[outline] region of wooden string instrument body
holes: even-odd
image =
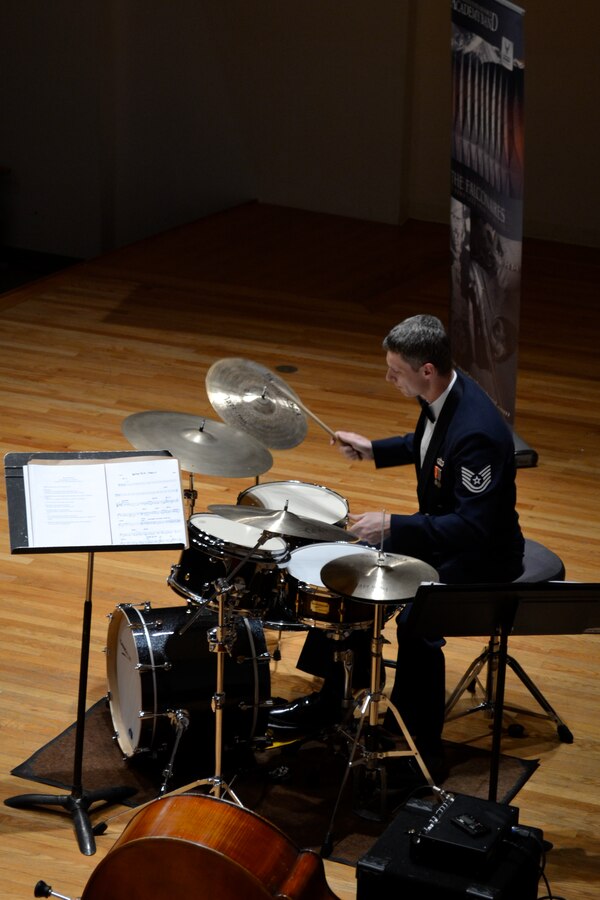
[[[129,823],[110,851],[93,872],[83,892],[81,900],[185,900],[207,898],[254,900],[273,898],[292,900],[338,900],[326,883],[322,859],[313,851],[301,850],[277,828],[251,811],[224,800],[209,796],[188,794],[165,797],[142,808]]]

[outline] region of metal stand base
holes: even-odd
[[[496,704],[496,685],[499,649],[499,637],[492,636],[483,651],[471,664],[447,700],[445,711],[445,721],[451,721],[479,711],[487,712],[493,717]],[[544,711],[543,713],[521,707],[504,704],[503,710],[551,720],[555,723],[560,740],[565,743],[572,743],[574,739],[572,733],[519,663],[508,654],[506,663],[520,680]],[[466,710],[452,714],[452,711],[465,691],[471,691],[473,685],[478,685],[484,690],[484,697],[480,703]],[[479,673],[487,666],[485,689],[478,679]],[[508,728],[516,735],[522,733],[520,726],[513,725]]]
[[[327,857],[331,854],[333,843],[333,827],[338,808],[350,774],[356,771],[358,766],[364,766],[364,771],[371,782],[378,782],[380,802],[379,814],[368,813],[370,818],[384,818],[387,801],[387,773],[381,761],[387,758],[413,757],[421,770],[426,783],[433,788],[434,782],[398,710],[385,693],[381,692],[382,652],[383,638],[381,634],[384,622],[382,605],[375,605],[375,616],[373,626],[371,680],[370,689],[362,693],[356,701],[356,708],[360,709],[359,721],[354,736],[346,731],[344,722],[337,731],[350,741],[349,757],[330,821],[328,831],[321,850],[321,856]],[[389,749],[384,747],[386,742],[379,720],[380,706],[391,711],[408,746],[406,750]]]
[[[86,596],[83,606],[83,614],[79,680],[72,788],[71,793],[67,795],[37,794],[18,795],[4,800],[5,805],[15,808],[34,808],[52,806],[60,806],[71,814],[80,850],[84,855],[93,855],[96,851],[94,832],[87,812],[94,802],[104,801],[108,804],[118,803],[134,794],[137,789],[125,786],[108,788],[89,792],[84,790],[82,784],[82,774],[85,720],[85,711],[92,612],[92,590],[94,555],[91,551],[88,556]]]
[[[88,812],[91,806],[96,802],[103,801],[108,805],[119,803],[136,793],[136,789],[129,787],[120,787],[94,791],[84,791],[80,797],[74,795],[30,794],[20,795],[4,800],[5,805],[15,808],[37,808],[41,806],[60,806],[71,815],[80,851],[86,855],[93,855],[96,850],[94,835]]]

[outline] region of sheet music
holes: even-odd
[[[112,463],[106,468],[110,514],[114,544],[128,544],[186,543],[187,538],[183,512],[182,496],[178,461],[174,459],[165,459],[150,462],[144,458],[134,463]]]
[[[92,460],[32,460],[24,468],[24,480],[29,546],[33,548],[125,546],[164,544],[188,545],[178,460],[169,458],[136,457],[125,459],[109,459],[103,462]]]

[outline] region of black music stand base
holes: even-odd
[[[493,716],[496,704],[495,700],[498,657],[498,636],[492,636],[483,651],[471,664],[447,700],[445,711],[445,721],[449,722],[476,712],[487,712]],[[536,685],[516,659],[507,654],[506,666],[512,670],[539,705],[544,712],[539,712],[522,707],[504,704],[503,711],[517,713],[553,721],[556,726],[560,742],[573,743],[574,737],[567,725],[559,716]],[[465,710],[450,714],[466,690],[473,694],[478,684],[485,691],[481,702]],[[485,688],[479,683],[478,675],[487,664],[487,671]],[[508,732],[519,736],[523,733],[519,725],[509,725]]]
[[[93,830],[88,813],[89,808],[96,802],[103,801],[108,805],[119,803],[131,796],[136,792],[135,788],[125,786],[92,791],[84,791],[80,797],[71,794],[63,795],[41,794],[25,794],[6,799],[4,802],[6,806],[25,809],[43,806],[59,806],[71,814],[80,852],[88,856],[96,853],[96,847]]]
[[[83,613],[77,709],[72,786],[70,795],[36,794],[25,794],[5,799],[5,805],[15,808],[34,808],[52,806],[60,806],[71,814],[80,850],[84,855],[93,855],[96,850],[92,827],[88,815],[88,810],[93,803],[103,800],[107,803],[115,803],[133,795],[137,791],[133,788],[124,786],[107,788],[88,792],[83,789],[82,780],[87,684],[92,613],[92,591],[94,555],[91,551],[88,556],[86,595],[83,606]]]

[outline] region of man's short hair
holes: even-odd
[[[400,355],[415,371],[428,362],[433,364],[440,374],[448,374],[452,368],[452,359],[449,338],[441,321],[435,316],[421,314],[406,319],[392,328],[382,343],[385,350]]]

